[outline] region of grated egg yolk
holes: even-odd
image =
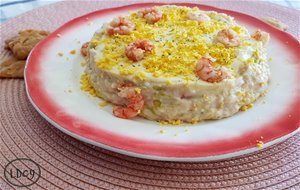
[[[84,75],[81,75],[80,80],[80,88],[81,90],[89,93],[90,95],[95,97],[96,96],[96,92],[94,88],[90,83],[90,76],[86,74],[82,74]]]
[[[183,123],[182,120],[161,120],[159,121],[160,125],[181,125]]]
[[[93,47],[101,44],[105,44],[102,53],[103,56],[95,62],[99,68],[109,70],[116,66],[121,75],[132,75],[136,78],[145,79],[140,75],[136,75],[136,70],[132,67],[132,61],[127,58],[124,53],[127,45],[137,40],[148,39],[154,46],[153,50],[145,52],[144,59],[138,62],[142,69],[150,73],[155,77],[180,77],[186,80],[198,79],[195,75],[195,64],[200,58],[208,53],[217,60],[214,65],[222,65],[227,66],[231,64],[236,55],[236,47],[226,48],[222,43],[208,43],[205,37],[214,35],[219,30],[227,27],[226,22],[217,19],[213,19],[209,22],[200,22],[187,19],[187,12],[199,10],[197,8],[179,7],[181,8],[167,7],[159,9],[163,14],[162,19],[154,24],[147,24],[143,18],[138,17],[138,13],[133,13],[125,18],[135,24],[135,30],[128,35],[117,35],[110,36],[104,35],[100,38],[96,36],[91,42]],[[239,34],[242,30],[238,25],[232,28]],[[122,62],[122,67],[118,66]]]

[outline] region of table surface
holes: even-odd
[[[18,15],[31,10],[35,8],[62,1],[63,0],[21,0],[23,1],[17,0],[1,0],[0,5],[0,15],[1,13],[0,23],[8,20]],[[284,6],[295,9],[300,10],[300,1],[298,0],[267,0],[270,2]]]

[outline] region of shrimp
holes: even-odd
[[[252,35],[252,39],[253,37],[256,41],[260,41],[265,45],[267,44],[270,38],[269,33],[259,30],[258,30]]]
[[[144,53],[147,51],[151,51],[153,48],[154,47],[150,41],[146,40],[138,40],[136,41],[131,43],[126,47],[125,52],[125,53],[128,58],[129,59],[135,62],[143,59],[144,57]]]
[[[149,24],[153,24],[159,21],[160,20],[161,20],[163,14],[162,13],[158,11],[153,8],[147,8],[143,9],[138,12],[138,16],[141,18],[145,18],[147,23]]]
[[[187,18],[190,20],[194,20],[200,22],[210,21],[211,20],[209,16],[203,13],[197,12],[198,13],[194,12],[188,12],[187,14]]]
[[[217,83],[220,82],[226,78],[227,78],[230,76],[226,71],[226,70],[222,68],[220,69],[216,69],[212,67],[211,63],[215,62],[217,60],[208,55],[206,55],[199,60],[196,65],[196,75],[201,79],[207,82],[213,83]]]
[[[135,24],[134,24],[123,17],[118,17],[112,20],[107,28],[107,32],[109,35],[113,35],[117,34],[122,35],[126,35],[131,34],[129,33],[135,29]]]
[[[235,47],[240,45],[240,41],[238,37],[234,31],[230,29],[224,29],[220,30],[217,34],[217,41],[218,41],[223,44],[227,46],[225,47]]]
[[[88,56],[88,50],[89,42],[87,42],[83,44],[81,48],[81,55],[85,57]]]
[[[136,116],[141,112],[141,110],[144,106],[144,99],[142,95],[141,94],[140,89],[133,86],[129,84],[130,85],[124,85],[118,88],[119,92],[118,95],[121,97],[126,99],[128,103],[127,104],[126,106],[114,106],[113,109],[113,114],[117,117],[126,119],[135,117]]]

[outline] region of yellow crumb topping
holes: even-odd
[[[210,46],[208,52],[212,57],[216,59],[216,62],[213,64],[222,65],[227,65],[227,66],[231,64],[233,60],[236,56],[236,48],[226,48],[223,44],[219,43],[217,43]]]
[[[65,55],[61,52],[60,52],[56,55],[61,56]]]
[[[153,102],[154,108],[158,108],[161,107],[161,101],[159,100],[154,100]]]
[[[166,84],[168,85],[172,85],[172,81],[170,80],[166,80]]]
[[[257,148],[261,148],[259,149],[263,148],[264,143],[262,142],[264,141],[257,141],[257,145],[256,143]]]
[[[80,80],[80,89],[83,91],[87,92],[92,96],[96,96],[96,92],[92,85],[90,83],[90,76],[86,74],[82,74],[84,75],[81,75]]]
[[[202,95],[202,99],[205,101],[209,101],[209,96],[205,95]]]
[[[240,26],[235,26],[230,28],[238,34],[241,34],[243,30],[244,29]]]
[[[70,54],[76,54],[76,50],[72,50],[71,49]]]
[[[137,13],[133,13],[126,18],[136,25],[135,30],[128,35],[116,35],[110,36],[106,35],[100,36],[95,36],[91,41],[91,47],[95,47],[103,43],[102,57],[95,61],[97,66],[102,69],[111,69],[116,66],[121,75],[132,75],[138,79],[144,80],[145,76],[136,73],[132,65],[133,62],[126,57],[125,50],[128,44],[137,40],[146,39],[150,41],[154,46],[153,50],[145,52],[144,59],[138,62],[142,69],[150,73],[155,77],[180,77],[185,80],[189,80],[198,79],[195,75],[195,64],[199,59],[208,53],[216,59],[214,66],[222,65],[226,66],[230,66],[236,56],[237,47],[227,48],[221,43],[208,42],[205,36],[215,34],[217,31],[229,27],[224,20],[212,18],[210,22],[200,22],[187,19],[187,12],[198,11],[198,8],[194,8],[182,7],[178,8],[170,7],[155,7],[163,13],[162,19],[154,24],[147,24],[144,18],[140,18]],[[233,30],[238,34],[243,32],[243,28],[224,16],[228,23],[231,23]],[[209,12],[205,14],[214,16],[215,13]],[[122,67],[118,66],[122,62]]]
[[[134,89],[137,94],[140,94],[141,93],[141,89],[136,87],[135,89]]]
[[[79,64],[83,67],[87,66],[87,62],[82,62]]]
[[[237,91],[236,94],[237,96],[244,97],[246,95],[244,91]]]
[[[219,107],[221,109],[225,108],[224,107],[224,102],[220,102]]]
[[[249,105],[245,105],[240,108],[240,111],[245,111],[253,107],[253,104],[247,104]]]
[[[182,121],[180,120],[161,120],[159,121],[160,125],[181,125],[182,123]]]
[[[251,57],[244,62],[246,64],[254,64],[258,63],[262,61],[262,54],[260,50],[259,49],[255,49],[255,51],[253,53],[252,57]]]
[[[246,60],[245,63],[248,64],[254,64],[255,62],[254,58],[250,58]]]
[[[134,78],[139,80],[144,81],[146,80],[146,76],[145,73],[141,72],[139,72],[135,74],[134,77]]]
[[[128,75],[131,75],[135,73],[135,69],[134,68],[130,68],[123,67],[119,68],[119,70],[121,75],[126,75],[124,76]]]
[[[162,134],[166,133],[166,130],[160,130],[159,133]]]
[[[192,124],[195,124],[199,122],[200,121],[198,117],[193,117],[191,121]]]
[[[268,91],[266,90],[264,90],[261,95],[261,97],[267,96],[266,95]]]
[[[102,108],[107,106],[108,104],[109,106],[109,102],[105,101],[103,101],[99,103],[99,106]]]

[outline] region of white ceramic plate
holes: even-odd
[[[257,140],[264,140],[264,148],[279,142],[296,133],[299,128],[300,103],[298,82],[299,78],[299,64],[300,56],[297,52],[300,48],[299,42],[287,33],[278,30],[251,16],[231,11],[195,4],[178,4],[192,7],[197,6],[203,10],[212,10],[225,13],[234,17],[241,24],[252,30],[259,28],[271,34],[271,40],[268,47],[268,53],[272,60],[270,64],[272,77],[268,94],[257,101],[252,109],[237,114],[229,118],[214,121],[204,122],[194,125],[172,126],[162,127],[158,123],[139,118],[128,120],[117,118],[112,115],[111,106],[100,108],[98,105],[101,99],[93,97],[80,90],[80,77],[84,69],[80,64],[83,60],[80,54],[80,48],[83,43],[90,40],[96,30],[100,28],[104,22],[108,22],[114,17],[138,9],[159,4],[137,4],[121,7],[97,11],[73,20],[62,26],[34,48],[27,62],[25,73],[26,84],[28,96],[34,106],[45,119],[61,130],[78,139],[110,150],[129,155],[149,159],[183,161],[202,161],[223,159],[260,150],[256,148]],[[75,55],[70,54],[70,50],[77,50]],[[166,130],[164,134],[159,133],[161,129]],[[65,56],[57,56],[60,51]]]

